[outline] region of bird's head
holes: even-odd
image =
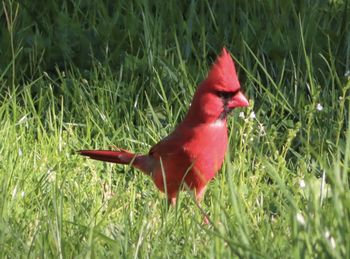
[[[249,105],[249,102],[242,92],[240,86],[235,68],[234,63],[228,51],[224,47],[222,51],[211,68],[206,79],[198,87],[193,100],[191,110],[193,109],[197,111],[197,115],[203,117],[201,120],[210,121],[221,119],[225,119],[228,113],[235,108],[240,107],[245,107]]]

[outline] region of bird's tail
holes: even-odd
[[[92,159],[108,162],[121,164],[125,164],[130,165],[141,170],[142,171],[147,174],[149,174],[152,169],[152,162],[148,156],[138,155],[122,149],[118,149],[118,151],[104,150],[80,150],[77,152],[81,155],[90,157]]]
[[[93,159],[102,161],[115,163],[122,164],[131,164],[134,159],[135,159],[136,155],[127,151],[122,150],[122,151],[101,150],[82,150],[78,151],[80,155],[87,156]]]

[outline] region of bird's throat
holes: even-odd
[[[229,109],[228,103],[224,101],[223,104],[223,110],[220,114],[218,118],[219,120],[223,120],[227,118],[228,114],[234,109],[230,108]]]

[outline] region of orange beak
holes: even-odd
[[[228,105],[229,108],[245,107],[249,106],[249,103],[247,99],[241,91],[238,91],[229,102]]]

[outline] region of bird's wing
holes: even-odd
[[[153,146],[149,152],[149,156],[150,155],[156,158],[163,157],[163,158],[169,156],[181,153],[186,153],[186,144],[187,142],[190,138],[190,132],[185,130],[180,131],[175,131],[171,134],[163,139],[155,145]]]

